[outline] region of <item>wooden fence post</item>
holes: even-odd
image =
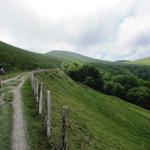
[[[51,91],[47,90],[47,94],[46,103],[46,127],[47,137],[50,137],[51,135],[51,101],[50,92]]]
[[[30,76],[30,84],[32,87],[32,73]]]
[[[40,87],[40,91],[39,104],[39,114],[42,114],[42,111],[43,107],[42,109],[43,105],[43,84],[41,83]]]
[[[63,108],[62,121],[61,133],[60,146],[60,150],[67,150],[67,140],[66,136],[67,132],[67,122],[68,110],[68,106],[64,106]]]
[[[33,91],[35,97],[36,95],[36,78],[34,76],[33,82],[34,80]]]
[[[36,97],[36,100],[38,103],[39,99],[39,83],[37,78],[36,81],[36,95],[35,93]]]
[[[34,79],[33,81],[34,77],[33,73],[31,73],[31,82],[30,80],[31,84],[32,89],[33,89],[34,83]]]

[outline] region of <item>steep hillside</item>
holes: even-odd
[[[72,80],[67,76],[60,70],[55,69],[48,72],[38,74],[38,77],[44,84],[45,87],[51,90],[52,98],[52,135],[51,142],[56,144],[60,137],[59,133],[60,129],[60,114],[62,106],[67,105],[69,106],[69,115],[67,137],[68,145],[68,149],[71,150],[121,150],[149,150],[150,146],[150,141],[149,143],[150,135],[150,111],[143,109],[139,107],[123,101],[120,99],[112,96],[108,96],[101,93],[95,91],[81,84],[77,83]]]
[[[85,56],[75,53],[66,51],[62,51],[54,50],[56,51],[51,51],[45,54],[45,55],[57,58],[60,60],[67,62],[73,61],[86,62],[90,62],[88,63],[93,62],[106,62],[108,61],[104,61],[97,59],[92,58]]]
[[[39,67],[44,68],[55,67],[59,65],[60,65],[61,61],[60,61],[53,57],[48,57],[44,55],[27,51],[13,46],[7,44],[3,42],[0,42],[0,65],[1,65],[8,71],[18,69],[22,70],[33,69]]]

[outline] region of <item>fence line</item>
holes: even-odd
[[[51,94],[50,90],[44,90],[43,87],[43,83],[39,82],[39,80],[35,77],[35,73],[36,74],[43,71],[48,71],[46,70],[34,70],[31,74],[30,78],[30,82],[33,92],[33,94],[35,98],[37,105],[39,115],[43,116],[44,118],[44,126],[47,138],[50,138],[51,136],[51,121],[52,123],[51,116]],[[67,150],[67,122],[68,106],[64,106],[63,108],[61,120],[62,123],[61,124],[60,139],[59,150]],[[44,99],[44,91],[46,91],[46,99]]]

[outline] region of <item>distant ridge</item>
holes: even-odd
[[[138,64],[149,65],[150,65],[150,57],[148,57],[146,58],[134,61],[134,63]]]
[[[150,57],[145,58],[140,60],[133,61],[121,60],[114,62],[110,61],[106,61],[98,59],[91,58],[77,53],[67,51],[55,50],[44,54],[36,53],[13,46],[4,42],[0,41],[0,65],[1,65],[5,68],[11,71],[12,70],[18,70],[16,69],[23,70],[31,70],[39,67],[42,68],[52,68],[60,66],[62,62],[73,62],[90,63],[101,64],[103,67],[104,63],[106,65],[124,65],[124,64],[128,65],[132,64],[141,65],[150,65]]]
[[[39,67],[42,68],[56,67],[60,65],[62,62],[52,57],[48,57],[42,54],[32,52],[19,48],[16,47],[9,44],[3,43],[5,42],[0,41],[0,65],[2,65],[7,71],[16,70],[31,70]]]
[[[101,59],[96,59],[86,56],[76,53],[67,51],[66,51],[55,50],[51,51],[45,54],[45,55],[49,56],[54,57],[63,61],[76,61],[85,62],[89,62],[91,63],[94,62],[92,63],[97,62],[107,62],[109,61],[99,60]]]
[[[150,65],[150,57],[146,57],[148,58],[145,58],[133,61],[126,62],[124,63],[131,64],[144,65]]]
[[[117,60],[116,62],[124,63],[125,62],[130,62],[130,60]]]

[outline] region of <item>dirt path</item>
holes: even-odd
[[[10,78],[5,80],[3,80],[0,82],[4,85],[5,83],[5,85],[13,81],[15,81],[23,74],[21,74],[15,77]],[[4,92],[0,92],[0,105],[3,105],[4,103],[3,98],[5,94]],[[10,87],[9,91],[12,91],[10,90],[14,87],[7,85],[7,87]],[[3,87],[2,86],[2,88],[3,88]],[[8,92],[8,91],[7,90],[7,92]]]
[[[14,80],[16,80],[22,76],[24,74],[20,74],[15,77],[10,78],[5,80],[3,80],[4,85],[5,84]]]
[[[25,133],[25,125],[23,117],[22,103],[21,98],[21,88],[26,78],[24,75],[20,80],[21,80],[21,81],[18,86],[14,87],[13,90],[13,112],[14,110],[13,117],[13,122],[12,139],[12,150],[27,150],[27,143]]]

